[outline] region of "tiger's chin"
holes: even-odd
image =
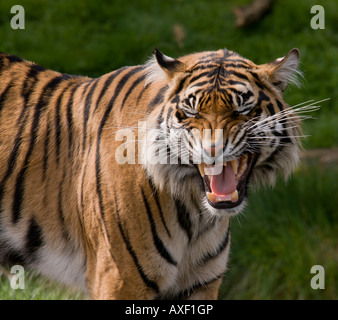
[[[204,208],[208,211],[210,216],[218,217],[225,216],[231,217],[239,214],[243,211],[247,203],[246,198],[246,196],[237,206],[230,208],[217,208],[217,210],[214,206],[210,205],[210,203],[207,198],[206,196],[203,202]]]
[[[219,165],[208,165],[203,163],[198,165],[198,168],[203,181],[205,194],[204,207],[213,215],[223,215],[225,214],[231,216],[238,214],[244,209],[246,202],[247,185],[255,160],[252,154],[247,153],[237,159],[226,161]]]

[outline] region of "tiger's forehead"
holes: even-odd
[[[206,91],[223,90],[230,86],[237,87],[237,89],[248,87],[254,80],[251,73],[252,70],[257,69],[257,65],[249,60],[242,57],[233,51],[223,50],[218,50],[220,51],[209,52],[202,55],[198,54],[193,55],[193,59],[189,59],[195,61],[191,66],[186,69],[187,79],[185,82],[186,87],[188,91],[193,90],[199,91],[198,88],[201,87]]]
[[[241,67],[248,68],[252,68],[257,66],[251,61],[241,56],[236,52],[225,49],[221,50],[204,52],[192,54],[178,59],[183,62],[187,66],[189,71],[197,71],[198,69],[202,69],[214,66],[219,66],[240,68]]]
[[[231,51],[218,50],[220,51],[208,53],[199,58],[197,63],[189,69],[190,75],[186,82],[185,96],[196,96],[199,101],[199,107],[201,111],[212,108],[215,111],[223,112],[228,109],[240,108],[243,103],[248,99],[253,99],[256,90],[253,75],[249,72],[257,67],[255,64],[248,60]]]

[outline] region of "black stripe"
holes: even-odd
[[[62,231],[62,235],[64,239],[69,240],[70,238],[69,234],[68,234],[66,225],[65,220],[63,208],[63,186],[66,175],[65,172],[67,171],[64,171],[62,179],[59,186],[58,201],[58,213],[60,221],[60,223]]]
[[[4,243],[4,244],[0,246],[0,249],[2,253],[2,257],[5,259],[1,260],[1,264],[5,264],[12,265],[17,264],[23,266],[27,263],[30,259],[21,252],[20,252],[13,248],[11,248],[9,244]]]
[[[257,103],[258,106],[260,106],[263,101],[270,101],[269,97],[262,91],[260,89]]]
[[[21,94],[24,99],[24,104],[21,111],[16,124],[19,128],[16,136],[14,142],[8,162],[6,172],[2,179],[0,183],[0,209],[2,205],[2,200],[4,195],[5,185],[7,181],[12,174],[15,167],[20,146],[21,146],[22,138],[21,136],[26,124],[29,114],[27,110],[30,110],[28,106],[29,99],[31,94],[37,81],[38,81],[37,76],[40,71],[32,68],[27,72],[26,79],[24,82]],[[32,77],[34,81],[30,81]]]
[[[150,225],[154,243],[157,250],[160,255],[170,263],[176,266],[178,264],[177,263],[170,254],[160,238],[157,233],[157,232],[151,209],[145,196],[143,189],[141,187],[141,192],[146,209]]]
[[[197,283],[193,285],[187,289],[181,291],[177,294],[175,296],[171,296],[165,297],[165,299],[176,300],[186,300],[190,296],[197,290],[203,288],[212,283],[218,280],[223,277],[224,273],[222,271],[222,273],[211,279],[207,281]]]
[[[170,101],[172,104],[176,104],[176,107],[178,107],[178,104],[180,100],[180,97],[177,93],[174,98]]]
[[[191,75],[190,72],[189,74],[185,76],[185,77],[181,79],[179,84],[175,93],[176,93],[176,96],[177,98],[179,94],[185,86],[185,84],[187,80]],[[176,103],[179,101],[174,102]]]
[[[192,74],[193,71],[194,73],[200,70],[211,69],[219,68],[220,67],[219,63],[218,63],[214,60],[209,60],[202,63],[205,63],[203,64],[198,64],[190,70],[191,74]],[[208,74],[211,71],[209,71],[205,73]],[[195,77],[198,78],[199,76]],[[203,74],[205,74],[204,73],[200,73]]]
[[[209,78],[213,76],[218,69],[214,70],[219,66],[213,66],[212,69],[195,76],[196,77],[192,77],[189,81],[189,85],[197,80],[198,80],[204,77],[208,77]]]
[[[272,103],[268,103],[270,104],[266,104],[268,105],[266,106],[271,116],[275,114],[275,111]]]
[[[206,105],[210,102],[212,98],[211,95],[207,95],[201,100],[200,104],[202,105]]]
[[[192,223],[191,221],[189,212],[188,212],[186,207],[179,199],[175,200],[175,204],[177,212],[177,215],[178,221],[183,230],[185,231],[188,237],[189,241],[191,241],[192,237]]]
[[[271,83],[275,86],[279,86],[284,82],[280,81],[276,81]]]
[[[72,155],[73,145],[73,133],[72,135],[73,127],[73,119],[72,121],[73,115],[73,111],[72,111],[75,93],[77,89],[81,86],[82,83],[77,83],[73,88],[70,94],[69,99],[67,105],[67,119],[68,139],[68,155],[69,159]]]
[[[4,52],[0,52],[0,76],[1,74],[3,70],[2,70],[5,64],[5,57],[3,53]]]
[[[260,82],[256,81],[255,82],[255,83],[259,88],[263,90],[266,89]]]
[[[248,65],[247,64],[239,63],[227,63],[223,66],[226,70],[226,68],[234,67],[232,68],[244,68],[244,69],[248,68]]]
[[[143,95],[147,90],[150,86],[150,83],[147,83],[145,86],[140,92],[138,96],[136,101],[136,105],[139,105],[139,103]]]
[[[268,158],[269,159],[266,159],[264,163],[268,164],[266,166],[269,166],[268,163],[274,163],[275,161],[275,157],[282,151],[284,147],[280,145],[279,145]],[[272,168],[270,168],[274,171],[276,171],[276,169]],[[264,164],[263,168],[265,168],[265,166]]]
[[[8,55],[6,56],[9,62],[14,63],[18,62],[22,62],[24,61],[20,58],[16,56],[12,55]]]
[[[163,212],[161,206],[157,191],[153,183],[149,178],[148,181],[152,190],[152,193],[153,195],[157,206],[160,214],[161,220],[166,231],[168,236],[171,237],[171,234],[166,224],[166,221],[165,221]]]
[[[149,104],[147,111],[151,110],[152,108],[161,103],[164,101],[164,92],[167,90],[168,86],[167,84],[160,89],[159,90],[157,94],[152,100]]]
[[[43,237],[41,228],[37,223],[33,216],[30,221],[28,230],[26,238],[26,246],[27,254],[29,255],[33,255],[43,244]]]
[[[175,113],[175,116],[179,123],[182,123],[184,119],[185,120],[187,118],[184,112],[178,107],[177,108],[177,109]]]
[[[255,79],[255,83],[260,89],[264,90],[264,89],[268,90],[268,88],[265,88],[263,84],[262,84],[260,79],[258,75],[254,72],[253,71],[249,71],[249,72]]]
[[[67,85],[63,90],[58,96],[55,108],[55,139],[56,157],[56,161],[57,165],[59,164],[60,156],[61,136],[61,114],[60,116],[61,103],[65,92],[67,91],[68,87]]]
[[[246,102],[253,96],[254,96],[253,92],[249,90],[245,93],[242,93],[240,94],[243,100],[243,104],[244,106]]]
[[[41,72],[46,70],[45,68],[41,66],[36,64],[32,64],[30,67],[36,71]]]
[[[208,54],[207,54],[202,57],[201,57],[200,61],[204,61],[203,62],[211,58],[212,61],[212,58],[216,58],[214,57],[218,58],[218,54],[216,52],[212,52]],[[224,50],[228,51],[227,49]],[[225,54],[224,52],[223,55]]]
[[[32,66],[29,70],[25,78],[22,89],[21,94],[24,99],[25,103],[25,107],[31,95],[34,91],[33,90],[34,86],[36,83],[39,72],[41,72]]]
[[[136,87],[140,82],[144,81],[145,75],[143,74],[134,81],[129,88],[125,96],[121,105],[120,111],[122,111],[122,110],[124,106],[126,101],[130,95]],[[139,67],[135,69],[134,68],[135,72],[133,73],[136,73],[143,69],[143,67]]]
[[[129,239],[126,234],[122,226],[117,200],[116,193],[115,194],[116,212],[118,227],[120,231],[123,240],[129,253],[131,256],[135,264],[139,274],[146,285],[151,288],[157,293],[159,292],[159,288],[157,284],[148,278],[146,274],[144,272],[142,267],[139,262],[134,250],[133,249]]]
[[[280,111],[283,111],[284,109],[283,105],[277,98],[276,101],[278,107]]]
[[[112,73],[105,82],[103,87],[98,98],[96,102],[96,104],[95,111],[98,107],[100,102],[107,90],[110,85],[113,81],[121,72],[127,68],[128,67],[123,67],[125,68],[122,68],[113,72]]]
[[[18,174],[16,181],[14,194],[12,208],[13,215],[12,219],[13,223],[17,223],[20,218],[21,212],[21,207],[23,199],[24,188],[24,184],[26,172],[29,166],[29,161],[35,145],[38,131],[39,129],[39,124],[41,115],[45,108],[52,92],[59,83],[66,77],[62,76],[57,76],[48,82],[45,86],[41,94],[38,102],[35,108],[33,119],[31,127],[31,136],[29,146],[20,171]]]
[[[50,123],[51,122],[47,121],[47,126],[45,138],[44,145],[43,165],[42,177],[42,181],[45,181],[47,174],[48,159],[49,151],[50,132],[51,131],[50,127]]]
[[[87,125],[89,117],[90,109],[93,93],[94,93],[99,81],[96,79],[89,92],[86,97],[85,102],[83,117],[83,144],[82,153],[83,155],[86,147],[87,129]]]
[[[8,93],[12,86],[12,82],[10,82],[6,87],[4,91],[1,93],[0,98],[0,112],[2,111],[2,107],[3,108],[7,98]]]
[[[262,113],[262,108],[255,107],[257,108],[253,109],[255,110],[254,118],[258,118]]]
[[[228,95],[224,96],[225,95],[220,95],[219,97],[225,106],[229,105],[229,101],[230,102],[228,98]]]
[[[173,108],[171,107],[169,107],[167,114],[166,121],[167,123],[167,127],[168,125],[168,123],[170,118],[173,111]]]
[[[84,221],[84,212],[85,214],[84,205],[84,185],[86,173],[88,161],[86,161],[85,164],[82,177],[81,186],[81,196],[80,194],[81,204],[80,202],[81,207],[82,219],[80,219],[80,221]]]
[[[229,105],[233,105],[234,104],[233,99],[232,93],[231,95],[230,92],[227,92],[226,94],[226,98],[228,101]]]
[[[241,85],[246,86],[246,83],[242,82],[243,81],[233,80],[229,79],[228,81],[227,79],[227,83],[230,85]]]
[[[248,77],[245,75],[241,73],[237,72],[233,70],[227,70],[226,73],[228,75],[234,75],[239,78],[244,79],[248,81],[249,81]]]
[[[217,257],[222,253],[224,249],[228,247],[230,238],[230,222],[227,230],[225,236],[222,241],[214,251],[208,253],[197,262],[196,265],[200,265],[199,266],[204,264],[212,259],[216,258]]]
[[[164,120],[163,115],[165,108],[165,106],[162,106],[161,110],[157,118],[157,123],[160,125]]]
[[[237,131],[233,137],[232,142],[233,143],[234,143],[237,137],[241,132],[242,134],[242,130],[240,129],[243,129],[239,127]],[[245,132],[246,133],[244,130],[242,137],[240,141],[241,141],[244,136],[246,136]],[[240,142],[237,143],[237,144],[238,145]],[[224,148],[223,150],[225,150]]]
[[[233,63],[240,63],[246,65],[246,68],[251,68],[252,66],[247,63],[247,61],[237,55],[237,57],[238,57],[240,58],[232,59],[227,59],[225,60]],[[229,55],[232,56],[234,56],[234,54]]]
[[[211,85],[212,83],[211,82],[207,80],[208,81],[202,81],[198,83],[193,84],[193,87],[199,87],[209,84]]]

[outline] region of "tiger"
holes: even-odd
[[[217,299],[222,280],[227,269],[231,238],[230,219],[244,211],[251,188],[266,184],[274,185],[279,173],[286,178],[295,170],[299,160],[301,121],[296,110],[284,101],[283,93],[289,84],[300,85],[299,50],[294,48],[283,57],[264,64],[257,64],[231,50],[205,51],[172,58],[155,49],[151,58],[142,65],[124,67],[96,78],[65,74],[48,69],[10,54],[0,53],[0,263],[4,265],[19,264],[50,278],[83,291],[92,299],[138,300],[161,299]]]

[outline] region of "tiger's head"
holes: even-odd
[[[175,197],[180,197],[187,201],[199,201],[211,215],[234,215],[241,211],[245,205],[248,187],[266,183],[273,185],[279,171],[287,178],[299,161],[299,135],[301,130],[299,117],[283,99],[283,92],[289,83],[298,84],[299,50],[293,49],[284,57],[262,65],[258,65],[234,52],[226,50],[197,53],[177,59],[170,58],[157,50],[147,66],[147,83],[155,88],[153,101],[154,107],[147,122],[148,129],[154,129],[147,137],[147,143],[143,151],[148,154],[145,164],[146,171],[159,188],[168,188]]]

